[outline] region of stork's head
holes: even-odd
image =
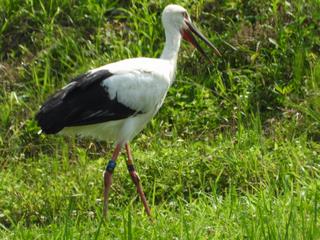
[[[175,4],[171,4],[166,6],[162,14],[162,19],[163,25],[166,31],[173,32],[180,32],[182,38],[190,43],[199,50],[201,54],[208,58],[208,57],[197,41],[193,35],[194,34],[206,43],[210,47],[214,50],[217,55],[221,56],[221,55],[217,48],[193,25],[187,10],[180,6]]]

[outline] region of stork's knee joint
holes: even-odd
[[[113,173],[114,170],[116,166],[116,161],[111,159],[108,163],[106,167],[106,171],[111,172],[109,173]]]

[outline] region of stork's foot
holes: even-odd
[[[143,191],[142,185],[140,181],[140,178],[137,172],[136,172],[133,164],[128,164],[127,167],[132,180],[136,187],[137,191],[144,206],[146,214],[151,218],[151,212],[146,199],[145,195]]]

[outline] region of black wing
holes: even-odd
[[[51,134],[57,133],[65,127],[86,125],[121,119],[137,114],[141,113],[134,110],[117,101],[117,97],[111,100],[107,89],[101,85],[102,81],[113,75],[108,70],[101,70],[93,73],[86,73],[79,76],[74,79],[65,87],[49,98],[43,105],[35,117],[39,125],[44,133]]]

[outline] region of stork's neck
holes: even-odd
[[[178,55],[179,47],[180,49],[181,36],[180,32],[174,29],[167,28],[166,30],[165,28],[165,33],[166,39],[165,46],[160,58],[163,59],[167,60],[172,61],[172,64],[176,65]]]
[[[177,63],[178,54],[180,46],[181,39],[181,35],[180,32],[170,28],[168,30],[168,27],[165,31],[166,40],[164,48],[160,58],[169,61],[171,66],[170,73],[169,72],[170,78],[170,84],[172,84],[175,79],[175,75]]]

